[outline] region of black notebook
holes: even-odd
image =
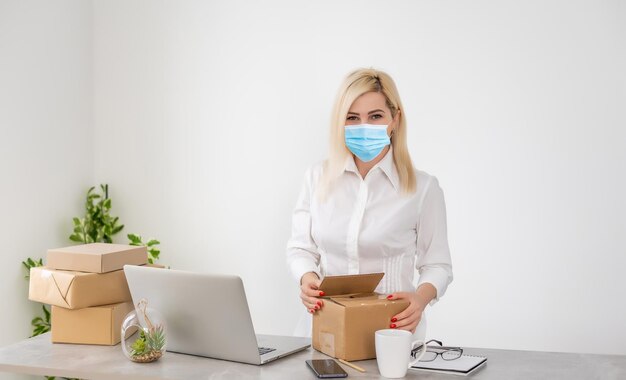
[[[419,362],[410,369],[425,371],[460,375],[464,375],[466,376],[477,371],[486,364],[487,358],[481,356],[465,355],[465,354],[454,360],[444,360],[438,355],[435,360],[428,362]]]

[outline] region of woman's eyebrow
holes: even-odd
[[[369,110],[368,115],[379,112],[382,113],[384,113],[384,111],[380,109],[376,109],[371,111],[370,112]],[[349,111],[348,114],[359,116],[359,113]]]

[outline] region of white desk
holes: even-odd
[[[262,366],[256,366],[178,354],[169,352],[157,362],[145,364],[133,363],[125,358],[119,346],[99,346],[51,344],[49,334],[45,334],[0,348],[0,372],[14,372],[39,375],[50,375],[91,379],[280,379],[316,379],[306,366],[305,359],[327,357],[311,348],[304,351]],[[626,379],[626,356],[610,355],[593,355],[486,349],[467,349],[467,354],[488,356],[487,366],[470,377],[474,380],[527,379]],[[350,378],[381,378],[374,360],[355,362],[368,371],[364,374],[343,365]],[[438,380],[452,379],[461,380],[462,376],[446,375],[409,371],[406,379]]]

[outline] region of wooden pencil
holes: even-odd
[[[361,372],[366,372],[366,370],[356,365],[346,361],[342,359],[338,359],[340,362],[352,368]]]

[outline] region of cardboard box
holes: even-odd
[[[109,305],[92,307],[76,310],[69,310],[57,306],[53,306],[51,312],[51,339],[53,343],[70,343],[81,344],[114,345],[118,344],[121,340],[121,326],[126,315],[134,309],[133,302],[127,302]]]
[[[54,269],[76,271],[95,273],[104,273],[122,269],[124,265],[142,265],[148,263],[147,248],[143,246],[136,246],[101,243],[92,243],[48,250],[46,265],[49,268]]]
[[[387,300],[385,295],[380,295],[373,292],[385,273],[375,273],[359,275],[333,276],[324,277],[319,289],[325,292],[324,305],[321,309],[313,315],[313,321],[312,344],[315,349],[327,355],[349,361],[371,359],[376,358],[375,345],[375,331],[389,328],[392,317],[405,309],[410,303],[406,300]]]
[[[29,296],[30,300],[53,305],[69,309],[79,309],[92,306],[96,306],[131,301],[131,297],[124,271],[120,270],[101,274],[59,270],[55,270],[44,267],[35,267],[30,269]]]

